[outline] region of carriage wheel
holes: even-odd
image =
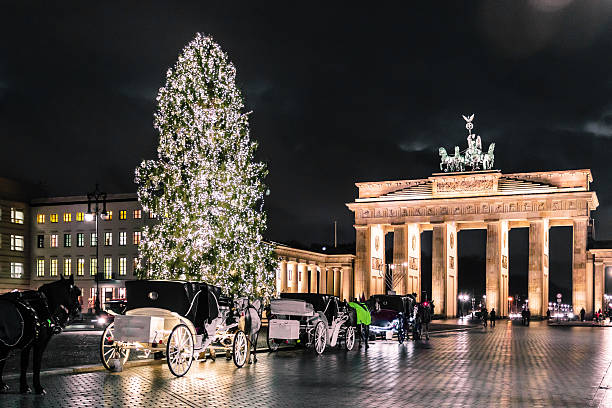
[[[347,350],[349,351],[353,350],[355,343],[355,337],[356,333],[355,332],[355,328],[352,326],[348,326],[345,335],[345,345]]]
[[[111,367],[109,363],[111,359],[120,359],[124,365],[129,357],[130,349],[120,346],[118,342],[115,341],[114,336],[114,322],[108,325],[104,331],[100,341],[100,356],[104,367],[110,371]]]
[[[238,330],[234,337],[233,346],[233,360],[235,365],[239,368],[243,367],[247,360],[249,349],[249,343],[246,335],[243,330]]]
[[[270,328],[268,324],[267,343],[268,346],[270,351],[277,351],[279,347],[280,344],[275,340],[277,339],[271,339],[270,336]],[[275,318],[274,314],[273,316],[272,314],[270,318],[271,319]]]
[[[324,352],[326,346],[327,336],[327,331],[324,323],[321,321],[316,324],[314,331],[314,348],[316,353],[320,355]]]
[[[186,374],[189,370],[192,363],[194,352],[194,344],[193,337],[188,327],[184,324],[180,324],[175,326],[168,339],[166,349],[167,363],[169,368],[173,375],[180,377]]]

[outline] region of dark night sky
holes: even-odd
[[[330,242],[333,238],[333,219],[339,220],[339,242],[354,242],[351,214],[344,205],[356,196],[355,181],[428,177],[438,167],[437,147],[466,144],[463,114],[476,113],[475,128],[485,144],[496,141],[496,167],[505,172],[592,168],[600,204],[596,213],[598,239],[612,238],[612,143],[612,2],[536,0],[528,2],[409,2],[411,8],[349,7],[328,2],[321,6],[309,3],[307,8],[279,5],[266,9],[231,1],[217,7],[208,2],[2,2],[0,18],[0,175],[32,182],[44,182],[51,195],[83,194],[98,180],[107,192],[134,192],[133,169],[142,159],[154,157],[157,140],[152,124],[156,93],[182,47],[199,31],[213,35],[235,64],[251,118],[252,136],[260,142],[259,157],[269,163],[268,237],[277,241]],[[570,256],[566,233],[561,232],[557,252]],[[485,242],[469,244],[466,253],[481,254]]]

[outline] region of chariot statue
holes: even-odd
[[[467,149],[461,152],[459,147],[455,146],[454,156],[450,156],[444,147],[439,147],[439,154],[441,157],[440,170],[446,172],[461,172],[467,169],[471,171],[480,170],[489,170],[493,168],[494,162],[494,153],[495,143],[490,144],[487,152],[483,154],[482,147],[482,142],[480,136],[472,133],[474,114],[470,116],[461,115],[466,122],[466,128],[468,131],[467,141],[468,145]]]

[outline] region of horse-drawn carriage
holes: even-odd
[[[317,354],[322,354],[327,345],[333,347],[337,345],[344,347],[348,350],[353,350],[355,343],[355,327],[356,319],[354,310],[334,296],[330,295],[303,293],[281,293],[281,299],[274,299],[270,301],[268,333],[268,345],[271,351],[276,351],[281,343],[298,343],[314,349]]]
[[[416,303],[414,296],[410,295],[373,295],[369,301],[372,312],[372,323],[370,327],[370,332],[373,336],[380,335],[387,338],[391,338],[394,333],[397,333],[398,341],[401,343],[408,338],[413,322],[414,307]]]
[[[123,364],[128,360],[131,350],[143,352],[147,356],[151,353],[165,353],[170,371],[176,376],[184,376],[191,367],[192,361],[204,357],[207,348],[224,350],[228,359],[232,359],[237,367],[241,367],[250,359],[251,349],[256,347],[257,335],[261,326],[261,309],[259,300],[251,304],[246,298],[234,299],[223,297],[219,287],[198,282],[151,280],[126,281],[127,308],[124,314],[114,315],[114,322],[107,326],[102,336],[100,346],[101,360],[106,369],[111,370],[116,363]]]

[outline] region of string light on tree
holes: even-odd
[[[235,84],[236,70],[226,55],[211,37],[198,33],[192,41],[186,45],[173,68],[167,71],[165,86],[160,89],[157,97],[158,105],[154,124],[160,135],[157,160],[144,160],[136,170],[135,181],[138,186],[138,197],[144,209],[158,215],[160,221],[155,225],[144,229],[140,248],[139,263],[141,276],[165,279],[195,279],[221,286],[225,293],[253,296],[271,296],[274,291],[274,267],[272,247],[264,242],[262,236],[266,226],[266,216],[263,208],[265,187],[264,179],[267,174],[265,164],[253,161],[257,145],[249,136],[248,113],[243,113],[243,99]]]

